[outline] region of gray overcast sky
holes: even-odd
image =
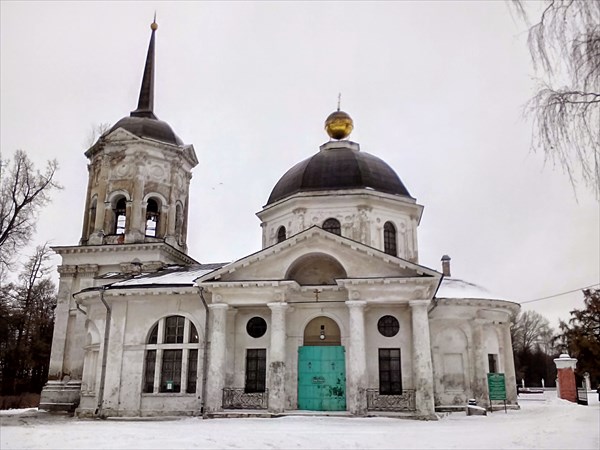
[[[280,2],[168,3],[154,2],[1,2],[1,157],[8,158],[16,148],[24,149],[40,167],[49,158],[57,158],[61,167],[59,177],[65,188],[42,215],[35,241],[75,246],[80,238],[87,174],[85,152],[87,138],[94,123],[115,122],[135,109],[154,11],[158,13],[155,113],[168,122],[185,142],[194,145],[200,161],[191,184],[189,254],[201,262],[230,261],[261,249],[261,231],[255,214],[265,204],[273,186],[289,167],[315,153],[327,139],[322,122],[336,107],[337,94],[342,91],[342,109],[351,114],[356,125],[351,139],[360,143],[362,150],[381,157],[395,169],[411,193],[425,209],[419,231],[420,263],[438,270],[443,253],[452,256],[452,275],[484,286],[515,301],[527,301],[600,282],[599,205],[590,191],[578,190],[578,203],[567,177],[530,150],[531,124],[522,117],[523,106],[533,93],[536,81],[526,46],[526,27],[512,17],[505,2]],[[580,292],[526,305],[544,314],[555,324],[558,318],[568,319],[568,310],[582,305]]]

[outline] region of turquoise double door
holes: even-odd
[[[346,411],[346,382],[345,359],[345,350],[343,346],[299,346],[298,369],[298,409],[302,410],[325,411]]]

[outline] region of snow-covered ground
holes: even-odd
[[[517,448],[540,449],[600,449],[600,407],[597,394],[590,393],[590,405],[586,407],[556,399],[555,391],[542,394],[520,395],[521,411],[499,411],[487,416],[467,416],[463,413],[453,413],[437,421],[427,422],[389,418],[362,418],[311,416],[289,416],[273,419],[211,419],[190,418],[171,420],[81,420],[39,412],[35,409],[6,411],[0,412],[0,449],[103,449],[196,448],[200,449],[301,448],[335,449],[392,448],[437,448],[486,449]]]

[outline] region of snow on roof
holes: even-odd
[[[228,263],[214,263],[212,264],[205,264],[189,266],[172,266],[153,273],[143,273],[133,278],[111,284],[109,289],[114,288],[123,288],[139,286],[160,285],[186,285],[193,286],[194,280],[201,276],[211,272],[223,266]]]
[[[444,278],[436,294],[436,298],[449,298],[464,299],[469,298],[502,300],[511,301],[504,297],[492,293],[483,287],[457,278]]]

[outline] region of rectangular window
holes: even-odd
[[[148,350],[146,353],[146,360],[144,388],[144,393],[152,393],[154,390],[154,380],[155,370],[156,354],[156,350]]]
[[[197,372],[198,352],[197,348],[189,350],[188,361],[187,386],[186,393],[196,393]]]
[[[171,316],[166,318],[165,329],[165,338],[164,343],[183,343],[185,320],[185,318],[181,316]]]
[[[266,380],[266,349],[247,349],[246,360],[246,368],[245,391],[246,393],[259,392],[265,392]]]
[[[181,392],[181,378],[182,356],[183,350],[164,350],[163,354],[161,376],[161,381],[160,392]]]
[[[379,392],[383,395],[387,395],[402,394],[401,361],[399,348],[392,348],[388,349],[379,349]]]
[[[488,359],[489,373],[496,373],[498,368],[497,360],[498,356],[497,354],[488,354]]]

